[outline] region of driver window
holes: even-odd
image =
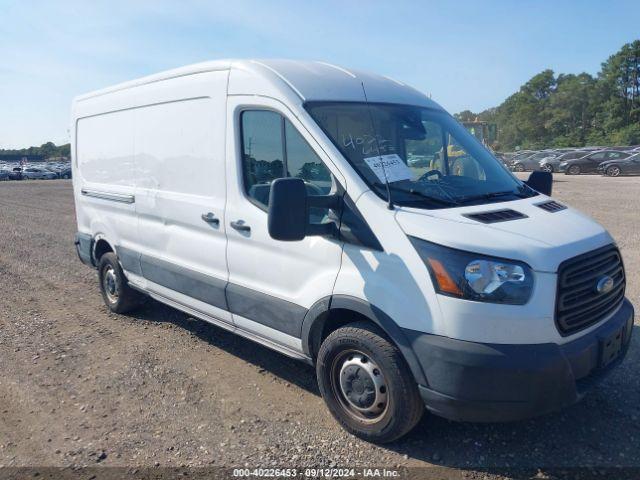
[[[265,110],[248,110],[241,113],[242,153],[242,164],[245,192],[254,204],[265,210],[268,206],[271,183],[277,178],[294,177],[304,180],[309,195],[325,195],[331,192],[333,185],[332,177],[329,171],[302,136],[290,122],[277,112]],[[320,223],[326,221],[327,209],[314,209],[310,213],[312,223]]]
[[[326,195],[330,193],[332,188],[332,179],[329,171],[324,165],[320,159],[292,124],[287,120],[285,120],[285,136],[286,154],[287,176],[300,178],[304,180],[307,185],[307,190],[309,195]]]

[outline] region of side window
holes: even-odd
[[[268,203],[271,181],[284,176],[284,158],[282,117],[273,111],[243,111],[241,118],[242,140],[242,157],[244,182],[247,195],[258,203],[266,207]]]
[[[332,188],[332,182],[330,173],[319,158],[297,130],[288,120],[285,120],[285,128],[287,176],[300,178],[304,180],[307,185],[307,190],[309,195],[324,195],[329,194]]]
[[[600,161],[605,159],[605,153],[595,153],[597,154],[593,154],[589,159],[592,161]]]
[[[331,192],[333,184],[330,172],[302,136],[290,122],[278,113],[266,110],[249,110],[242,113],[241,118],[242,142],[242,162],[245,190],[248,196],[265,209],[268,205],[271,184],[275,179],[285,177],[295,177],[304,180],[309,195],[325,195]],[[322,223],[328,221],[327,209],[314,209],[310,213],[312,223]]]

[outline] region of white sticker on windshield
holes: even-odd
[[[413,176],[409,168],[396,153],[386,155],[364,158],[364,160],[373,171],[380,182],[385,183],[388,181],[390,183],[405,180],[411,180]]]

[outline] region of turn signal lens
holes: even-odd
[[[440,261],[429,257],[428,261],[432,269],[434,274],[440,290],[457,296],[462,296],[463,294],[454,281],[450,276]]]

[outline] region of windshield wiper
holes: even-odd
[[[512,195],[513,196],[517,196],[522,198],[523,192],[515,192],[512,190],[507,191],[493,192],[488,193],[470,196],[460,198],[460,201],[465,202],[477,200],[482,199],[489,199]]]
[[[409,190],[388,184],[390,183],[375,182],[374,181],[373,185],[396,191],[414,195],[426,200],[445,206],[451,206],[458,205],[458,202],[451,200],[447,200],[431,196],[423,193],[419,191],[410,189]]]

